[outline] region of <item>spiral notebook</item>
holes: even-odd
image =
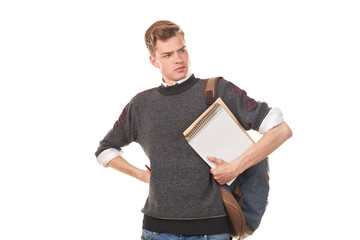
[[[212,156],[225,160],[223,161],[231,162],[238,158],[250,148],[254,143],[254,142],[222,100],[221,98],[218,98],[210,107],[183,132],[185,138],[191,146],[211,168],[216,168],[215,164],[207,159],[207,156]],[[230,185],[233,180],[232,180],[226,184]]]

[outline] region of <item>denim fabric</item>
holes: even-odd
[[[210,235],[196,236],[190,236],[176,235],[161,233],[152,232],[144,229],[143,230],[141,238],[143,240],[229,240],[229,235],[225,233],[223,234]]]
[[[269,189],[269,185],[265,177],[265,176],[269,170],[268,158],[266,158],[260,162],[247,170],[237,177],[234,181],[230,186],[224,185],[222,187],[233,193],[235,189],[239,184],[240,188],[242,204],[242,209],[246,222],[247,226],[252,233],[259,227],[261,219],[265,211],[267,205],[267,201]],[[237,196],[235,197],[239,200]]]

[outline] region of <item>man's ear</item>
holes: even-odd
[[[157,62],[155,57],[151,55],[149,58],[151,63],[154,67],[159,68],[159,64]]]

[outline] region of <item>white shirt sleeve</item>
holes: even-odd
[[[97,158],[98,163],[103,166],[106,167],[109,162],[114,158],[118,156],[123,156],[123,152],[120,150],[112,148],[109,148],[100,153],[100,154]]]
[[[278,108],[272,108],[267,115],[266,115],[259,128],[259,133],[262,134],[263,134],[274,127],[284,122],[283,115],[280,109]]]

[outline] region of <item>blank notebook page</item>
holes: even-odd
[[[212,113],[207,114],[208,120],[203,123],[193,134],[188,142],[192,147],[211,168],[216,168],[216,165],[207,159],[208,156],[211,156],[222,159],[227,162],[231,162],[242,155],[245,152],[254,144],[251,138],[247,134],[235,121],[224,108],[224,104],[220,99],[221,103],[218,110]]]

